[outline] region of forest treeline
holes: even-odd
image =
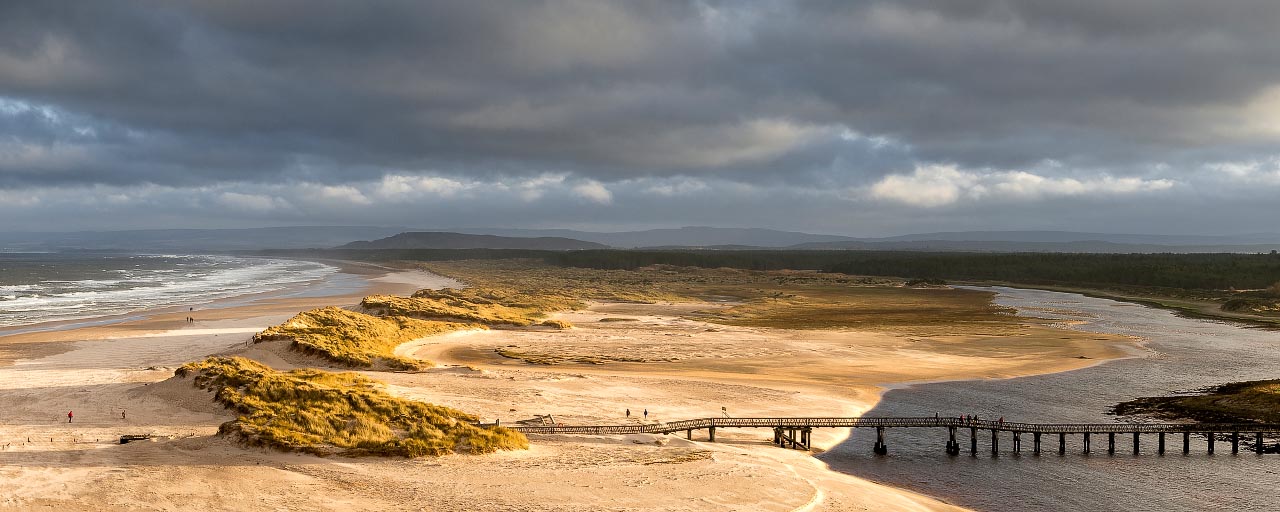
[[[890,252],[886,251],[805,251],[763,250],[755,251],[665,250],[659,251],[621,250],[548,251],[471,249],[467,250],[315,251],[265,251],[267,255],[318,257],[371,261],[409,260],[426,261],[517,258],[538,259],[552,265],[600,269],[633,269],[653,265],[666,265],[711,268],[723,267],[756,270],[815,270],[850,274],[925,279],[984,281],[1071,286],[1133,286],[1212,290],[1266,288],[1280,281],[1280,254],[1111,254]]]

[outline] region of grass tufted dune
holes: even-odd
[[[409,297],[382,295],[366,297],[361,304],[363,308],[381,315],[396,315],[430,320],[472,322],[490,325],[530,326],[539,323],[546,312],[564,309],[576,309],[582,306],[578,302],[550,298],[535,302],[526,300],[514,293],[488,289],[444,289],[440,290],[422,290]]]
[[[403,316],[390,316],[380,317],[334,307],[326,307],[300,313],[284,323],[267,329],[254,337],[255,342],[274,340],[291,340],[295,347],[307,353],[318,355],[336,363],[357,367],[369,368],[381,363],[394,370],[415,370],[431,366],[430,362],[396,356],[393,351],[398,345],[418,338],[471,328],[484,328],[481,325],[416,319]]]
[[[355,373],[338,373],[307,369],[282,372],[243,357],[215,357],[187,364],[175,371],[178,377],[193,378],[195,386],[215,393],[215,401],[236,412],[239,418],[221,425],[220,433],[236,435],[246,444],[319,454],[370,455],[415,457],[460,453],[489,453],[501,450],[527,449],[528,441],[522,434],[502,427],[481,427],[474,424],[476,417],[457,410],[394,397],[382,390],[381,383]]]

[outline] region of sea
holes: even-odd
[[[219,255],[65,253],[0,253],[0,335],[18,332],[20,327],[38,324],[84,325],[95,319],[127,317],[145,310],[174,307],[198,307],[231,298],[263,293],[300,294],[311,285],[330,280],[339,272],[336,267],[314,262]]]

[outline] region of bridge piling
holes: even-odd
[[[1190,441],[1190,432],[1183,432],[1183,446],[1182,453],[1185,455],[1189,453]]]
[[[1165,451],[1165,433],[1161,431],[1158,435],[1158,455],[1164,455]]]
[[[1208,451],[1209,455],[1214,453],[1215,437],[1215,433],[1209,432],[1207,435],[1207,441]]]
[[[687,431],[686,429],[687,439],[688,440],[692,440],[692,429],[688,429]]]
[[[1133,434],[1133,454],[1138,455],[1140,451],[1139,433],[1135,431]]]
[[[991,452],[992,456],[998,456],[998,447],[999,443],[998,434],[998,430],[994,429],[991,429]]]
[[[1231,437],[1232,450],[1232,454],[1238,454],[1239,448],[1239,432],[1232,432]]]
[[[1083,435],[1083,454],[1090,454],[1090,433],[1086,432]]]
[[[1016,455],[1016,453],[1020,453],[1020,445],[1021,447],[1020,438],[1020,432],[1014,431],[1013,434],[1013,451]]]
[[[774,433],[773,444],[780,446],[782,445],[783,431],[782,427],[774,427]]]
[[[877,433],[877,440],[875,445],[873,449],[874,453],[881,455],[887,455],[887,446],[884,439],[884,427],[876,427]]]
[[[1255,450],[1256,454],[1261,455],[1263,452],[1263,445],[1262,432],[1255,432]]]
[[[957,438],[957,428],[951,425],[948,429],[949,438],[946,447],[946,453],[950,456],[955,456],[959,454],[960,449]]]
[[[716,427],[711,425],[708,429],[709,433],[709,442],[715,442],[715,435]]]
[[[1115,452],[1115,433],[1108,433],[1108,454],[1112,456]]]
[[[1058,453],[1061,457],[1061,455],[1065,455],[1066,449],[1066,433],[1059,433],[1059,444]]]
[[[978,449],[977,434],[977,427],[971,427],[971,456],[977,456]]]

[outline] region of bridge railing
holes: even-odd
[[[1254,432],[1273,433],[1280,432],[1280,424],[1242,424],[1238,423],[1192,424],[1164,423],[1029,423],[930,417],[785,417],[763,418],[722,418],[713,417],[658,423],[617,425],[558,425],[516,426],[508,428],[527,434],[609,434],[664,433],[711,428],[769,428],[842,427],[855,428],[878,427],[884,428],[947,427],[1034,433],[1111,433]]]

